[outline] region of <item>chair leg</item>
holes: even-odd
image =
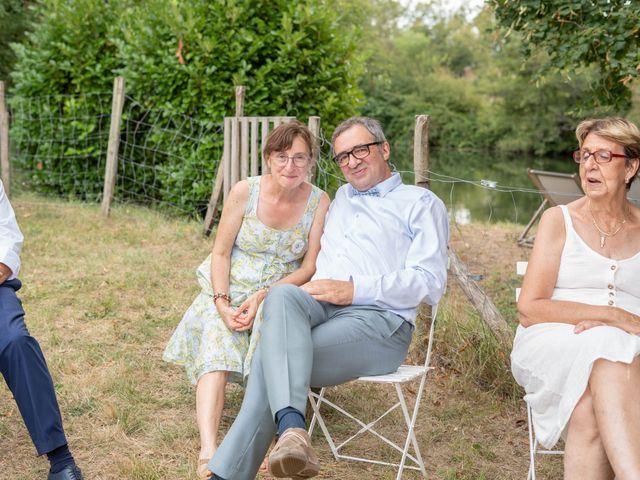
[[[517,241],[518,245],[525,245],[532,240],[530,237],[526,237],[529,231],[540,217],[546,206],[549,200],[545,199],[538,208],[525,228],[525,229],[520,235]]]
[[[338,451],[334,442],[327,428],[323,418],[320,412],[320,407],[323,402],[326,389],[324,386],[317,395],[317,402],[316,399],[316,394],[309,392],[308,399],[314,413],[309,430],[309,435],[310,437],[315,426],[315,422],[317,421],[325,437],[336,460],[338,460]]]
[[[419,470],[424,478],[426,478],[426,471],[415,432],[415,427],[426,380],[426,371],[422,377],[411,415],[409,411],[404,394],[401,387],[402,383],[394,383],[395,390],[399,401],[375,420],[366,424],[339,406],[325,398],[326,388],[322,388],[319,393],[309,392],[309,402],[314,413],[308,430],[311,435],[317,421],[336,460],[340,459],[360,461],[398,467],[396,480],[401,480],[405,469],[409,468]],[[366,432],[370,433],[401,453],[401,462],[395,464],[369,459],[344,455],[338,451],[352,440]],[[330,433],[320,412],[320,404],[326,404],[356,423],[361,427],[359,431],[337,446]],[[407,430],[406,436],[403,448],[375,430],[374,426],[381,420],[398,407],[401,407]],[[407,460],[411,460],[417,466],[407,466]],[[408,453],[412,446],[414,454]]]
[[[537,445],[537,440],[535,439],[535,435],[533,431],[531,409],[528,403],[527,405],[528,426],[530,457],[530,464],[528,473],[527,480],[536,480],[535,467],[535,457]]]
[[[407,427],[407,434],[396,480],[401,480],[408,454],[410,443],[413,447],[418,466],[423,477],[426,478],[426,471],[417,440],[415,436],[415,425],[426,378],[426,373],[421,380],[417,396],[416,397],[412,414],[410,417],[405,398],[399,383],[394,384],[405,420]]]
[[[314,392],[310,391],[309,390],[308,399],[312,407],[313,413],[311,421],[309,426],[308,433],[309,437],[311,437],[313,433],[317,419],[318,414],[316,412],[316,408],[314,408],[315,402]],[[324,396],[324,389],[321,389],[320,394],[319,392],[318,397],[317,410],[319,411],[320,404]]]

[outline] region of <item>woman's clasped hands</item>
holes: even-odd
[[[218,310],[224,322],[230,330],[240,332],[250,330],[253,326],[254,321],[259,307],[266,295],[267,289],[260,289],[245,299],[243,303],[236,308],[234,308],[229,305],[219,306]]]

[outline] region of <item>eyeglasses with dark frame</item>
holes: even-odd
[[[376,145],[380,145],[384,143],[384,141],[376,141],[365,144],[359,145],[354,146],[351,150],[338,154],[333,157],[333,161],[341,167],[345,166],[349,163],[350,155],[357,159],[361,160],[367,157],[370,153],[370,147]]]
[[[587,161],[590,156],[593,156],[597,164],[607,163],[611,161],[614,157],[629,158],[625,155],[612,153],[611,151],[602,149],[591,152],[587,150],[578,149],[573,152],[573,160],[577,163],[582,163]]]
[[[309,155],[299,153],[289,156],[283,152],[273,152],[271,159],[275,162],[277,166],[284,167],[290,159],[295,166],[300,168],[305,167],[310,163],[311,159]]]

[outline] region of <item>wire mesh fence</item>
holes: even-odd
[[[222,122],[203,121],[166,109],[147,106],[133,98],[125,96],[119,140],[118,169],[114,202],[131,202],[198,218],[203,217],[210,196],[217,167],[222,157],[224,137]],[[6,97],[10,118],[10,142],[14,188],[32,191],[90,202],[99,202],[102,196],[111,114],[111,93],[96,93],[37,97]],[[569,171],[573,168],[572,162],[560,162],[552,159],[520,158],[496,159],[488,152],[432,150],[428,172],[432,189],[446,202],[453,221],[463,223],[505,221],[525,224],[542,200],[540,192],[532,186],[526,175],[526,168],[533,168]],[[320,133],[320,156],[317,162],[315,184],[332,194],[345,180],[332,161],[329,142],[322,127]],[[401,173],[405,183],[413,183],[412,143],[392,141],[392,167]]]
[[[100,202],[103,190],[111,113],[111,94],[61,95],[42,97],[7,97],[10,119],[10,149],[14,188],[89,202]],[[220,159],[223,146],[222,124],[217,122],[203,122],[186,115],[162,109],[146,107],[127,95],[121,125],[115,202],[128,202],[157,207],[167,211],[193,216],[200,216],[206,208],[216,167]]]
[[[120,201],[133,201],[140,204],[160,207],[198,217],[203,215],[210,195],[216,168],[222,156],[223,142],[222,123],[200,121],[185,115],[160,109],[148,109],[130,97],[126,97],[118,160],[118,173],[115,200]]]
[[[68,197],[91,202],[100,201],[104,176],[104,167],[109,131],[111,95],[107,94],[82,94],[78,95],[57,95],[38,97],[25,97],[9,96],[7,100],[9,115],[11,119],[10,136],[11,167],[14,178],[12,185],[14,189],[33,190],[47,194]]]

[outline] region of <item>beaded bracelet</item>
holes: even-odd
[[[222,292],[218,292],[213,295],[213,303],[215,304],[217,299],[221,298],[222,299],[226,300],[229,303],[231,303],[231,297],[227,294]]]

